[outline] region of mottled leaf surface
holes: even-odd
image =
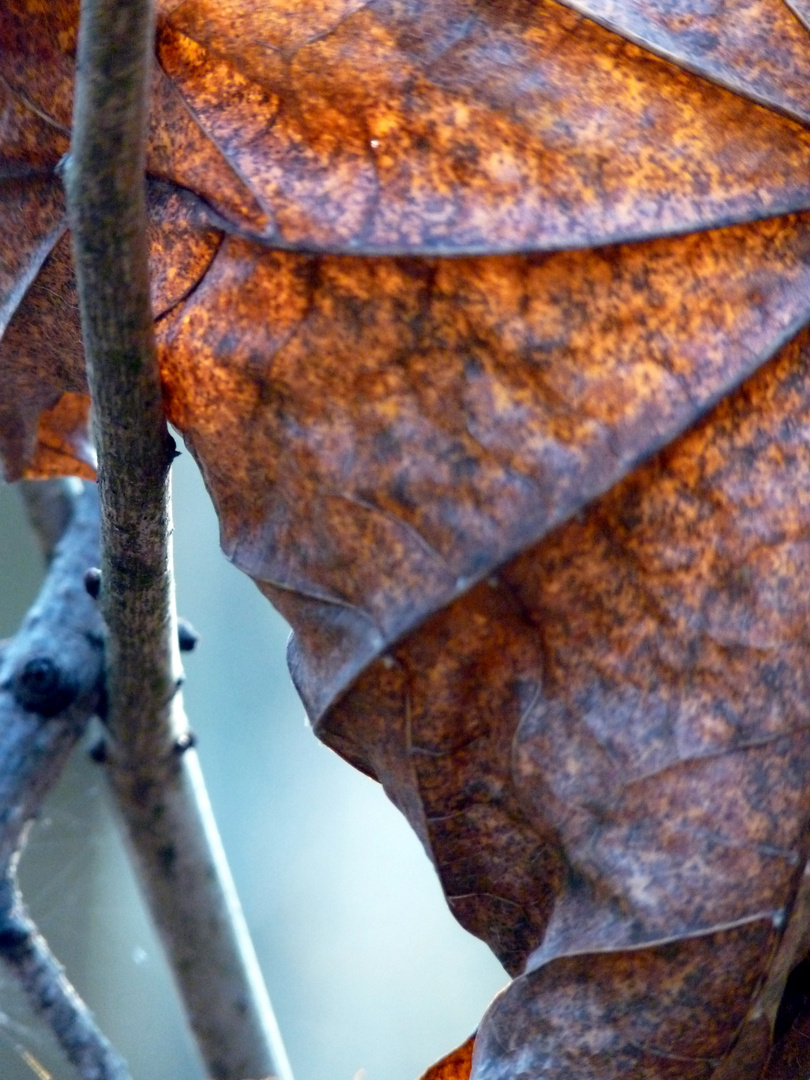
[[[490,945],[513,977],[469,1042],[432,1068],[424,1080],[800,1080],[808,1066],[808,903],[810,527],[810,10],[804,0],[496,0],[313,0],[307,3],[168,0],[160,2],[149,155],[153,300],[167,411],[198,459],[219,514],[224,549],[293,624],[290,665],[319,737],[382,784],[422,839],[456,918]],[[0,224],[0,331],[0,444],[9,476],[92,469],[76,305],[56,162],[67,149],[76,5],[7,0],[0,15]]]
[[[172,9],[160,35],[158,56],[190,109],[266,209],[276,245],[367,252],[464,252],[569,247],[698,228],[808,205],[808,134],[802,127],[733,94],[708,85],[548,0],[380,2],[345,0],[295,6],[190,0]],[[757,46],[765,36],[753,7],[736,36],[740,48]],[[787,99],[794,84],[782,69],[772,80]],[[793,49],[810,67],[810,52],[803,36]],[[767,40],[781,43],[779,25]],[[239,123],[234,123],[234,100],[239,102]]]
[[[567,5],[646,48],[730,89],[806,122],[810,119],[810,53],[807,46],[807,29],[800,20],[802,1],[792,7],[783,0],[737,0],[732,5],[725,0],[563,0]]]

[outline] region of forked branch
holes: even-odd
[[[26,912],[17,885],[16,868],[32,818],[38,813],[43,799],[58,778],[68,756],[101,701],[103,678],[103,627],[95,605],[85,592],[83,577],[86,567],[98,560],[98,502],[95,490],[70,481],[37,485],[28,506],[51,565],[41,592],[16,635],[0,648],[0,844],[0,953],[36,1012],[49,1025],[65,1054],[84,1080],[129,1080],[128,1068],[100,1031]]]

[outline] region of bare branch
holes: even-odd
[[[131,1080],[126,1064],[99,1030],[93,1017],[66,977],[63,969],[50,951],[47,943],[27,916],[14,880],[10,878],[0,883],[0,902],[3,912],[0,924],[0,953],[25,992],[31,1006],[50,1027],[69,1062],[75,1067],[82,1080]]]
[[[34,1010],[49,1024],[66,1055],[84,1080],[129,1080],[126,1064],[108,1043],[24,909],[16,881],[16,869],[29,826],[46,795],[60,775],[69,754],[103,699],[103,626],[96,606],[87,595],[83,582],[85,569],[98,560],[98,499],[94,487],[67,481],[30,486],[25,492],[44,546],[53,556],[44,586],[15,637],[5,644],[0,665],[0,859],[0,954],[13,972]]]
[[[169,543],[168,474],[173,447],[164,419],[149,300],[144,173],[148,76],[153,42],[154,10],[148,0],[82,0],[73,138],[65,173],[90,388],[93,399],[102,511],[101,606],[108,629],[109,761],[112,786],[133,847],[140,878],[167,950],[208,1069],[215,1080],[236,1080],[273,1075],[290,1080],[291,1075],[213,821],[194,752],[180,753],[189,743],[179,692],[180,672]]]
[[[70,524],[55,550],[50,569],[41,591],[17,634],[5,644],[0,665],[0,808],[0,879],[8,874],[20,850],[28,822],[34,817],[47,790],[53,785],[78,737],[99,705],[103,673],[103,626],[97,610],[83,586],[84,569],[98,558],[98,504],[95,488],[87,488],[81,498],[74,497]]]

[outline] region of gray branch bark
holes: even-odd
[[[107,670],[110,780],[134,853],[138,874],[165,945],[208,1071],[215,1080],[238,1080],[271,1076],[291,1080],[291,1074],[221,847],[194,751],[182,752],[189,739],[178,686],[181,680],[171,571],[168,477],[173,445],[164,419],[149,299],[144,176],[148,78],[154,34],[154,10],[149,0],[82,0],[72,145],[64,171],[72,233],[89,383],[93,400],[101,502],[101,607],[107,627]]]
[[[28,500],[40,539],[52,562],[44,586],[15,637],[4,644],[0,658],[0,833],[0,954],[21,986],[33,1008],[51,1028],[65,1054],[84,1080],[129,1080],[128,1068],[99,1030],[90,1012],[75,992],[25,910],[17,885],[16,869],[31,822],[103,698],[103,625],[95,604],[86,593],[83,580],[86,569],[98,561],[98,499],[94,488],[69,481],[38,485]]]

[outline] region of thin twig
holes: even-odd
[[[0,859],[0,956],[7,963],[33,1008],[51,1028],[69,1061],[75,1066],[83,1080],[130,1080],[126,1065],[104,1037],[24,909],[15,872],[30,824],[60,774],[69,754],[103,700],[103,627],[97,607],[87,595],[83,580],[86,569],[98,561],[98,499],[94,486],[67,481],[46,483],[24,491],[41,542],[52,558],[44,586],[17,634],[4,645],[0,659]]]
[[[32,1008],[49,1026],[69,1062],[74,1066],[82,1080],[130,1080],[130,1074],[126,1064],[98,1028],[94,1018],[67,978],[63,969],[51,952],[47,943],[28,916],[22,904],[15,880],[10,878],[0,884],[0,900],[4,905],[6,896],[13,897],[11,909],[4,913],[0,931],[0,953],[25,993]]]
[[[272,1075],[291,1080],[291,1075],[209,807],[194,751],[182,752],[189,740],[179,692],[180,673],[169,546],[168,475],[173,446],[164,419],[149,300],[144,176],[148,78],[153,45],[154,11],[150,0],[82,0],[73,131],[71,153],[64,170],[73,240],[89,383],[93,400],[102,510],[101,607],[108,629],[109,759],[112,787],[128,831],[142,885],[163,939],[209,1074],[217,1080],[244,1080]]]

